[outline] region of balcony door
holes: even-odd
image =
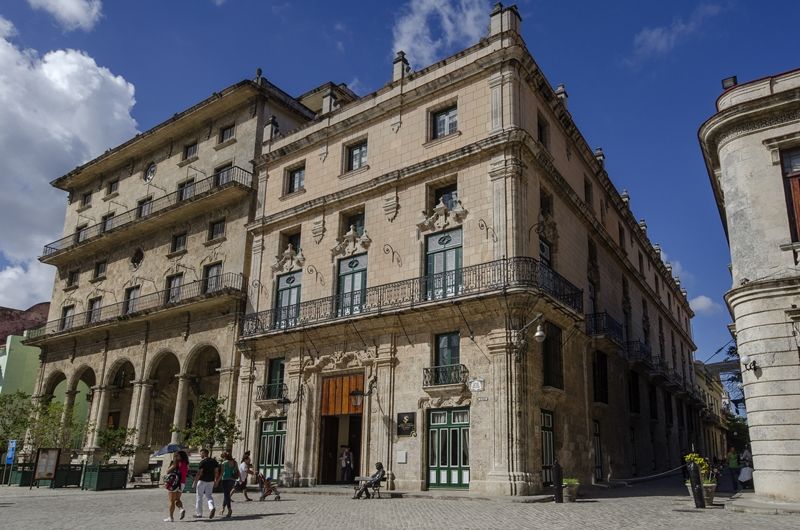
[[[361,312],[365,301],[367,270],[367,254],[360,255],[342,259],[339,262],[339,272],[337,304],[337,316],[347,316],[353,314],[357,314]]]
[[[266,399],[280,399],[283,395],[284,374],[285,358],[274,358],[269,360],[267,385],[265,395]]]
[[[427,299],[440,299],[458,295],[461,290],[462,242],[462,233],[461,228],[428,236],[426,240],[426,285]]]
[[[298,271],[279,276],[277,282],[277,289],[275,311],[275,327],[280,328],[293,327],[297,325],[298,321],[301,286],[302,271]]]
[[[467,407],[460,409],[432,409],[428,411],[428,488],[468,488],[470,479],[469,458],[469,433],[470,411]]]
[[[460,356],[460,336],[458,332],[437,335],[436,339],[434,361],[434,385],[455,384],[460,382],[461,373]]]
[[[134,312],[138,310],[137,303],[138,299],[140,295],[140,286],[134,286],[126,289],[125,293],[124,314],[129,314]]]
[[[287,423],[286,418],[268,418],[261,421],[261,433],[258,458],[258,467],[265,477],[271,478],[276,483],[280,482],[285,458],[284,450],[285,446],[286,428]]]
[[[204,269],[204,273],[203,277],[204,281],[204,293],[214,293],[222,287],[222,263],[216,263],[206,266]]]

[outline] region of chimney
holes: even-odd
[[[559,84],[556,89],[555,92],[556,97],[562,102],[565,108],[567,108],[568,96],[566,89],[564,84]]]
[[[392,82],[397,81],[404,77],[410,71],[410,67],[408,61],[405,56],[405,52],[401,50],[397,52],[395,59],[393,61],[393,75]]]
[[[490,28],[489,35],[493,36],[509,30],[519,33],[521,19],[516,4],[505,8],[502,3],[497,2],[490,14]]]
[[[321,114],[326,114],[336,109],[337,107],[337,101],[332,88],[329,88],[328,92],[323,96]]]

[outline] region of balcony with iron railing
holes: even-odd
[[[646,365],[650,365],[652,361],[652,355],[650,346],[643,342],[638,340],[634,341],[629,341],[625,343],[625,349],[627,358],[630,363],[636,364],[638,363]]]
[[[446,301],[480,295],[502,292],[513,289],[541,291],[557,303],[578,314],[582,313],[583,292],[556,272],[530,257],[504,258],[504,259],[444,272],[376,286],[336,296],[322,298],[250,314],[244,317],[242,323],[242,337],[246,338],[364,316],[377,315],[436,304]]]
[[[214,297],[234,296],[241,297],[245,295],[246,283],[242,274],[226,273],[221,275],[213,276],[172,288],[147,294],[84,312],[63,316],[56,320],[50,321],[40,328],[28,330],[26,343],[31,344],[53,336],[65,335],[123,320],[134,319],[157,311],[160,312],[175,308],[184,308],[189,304]]]
[[[423,368],[423,388],[430,396],[437,397],[460,394],[465,389],[469,376],[469,370],[462,364],[452,364]]]
[[[623,343],[623,326],[606,312],[601,312],[586,315],[586,329],[589,336],[606,338],[621,346]]]
[[[182,217],[190,217],[208,210],[214,197],[221,201],[230,196],[236,196],[252,188],[252,174],[237,166],[233,166],[183,188],[147,202],[95,224],[83,227],[71,234],[45,246],[40,261],[47,263],[56,263],[66,254],[70,254],[70,259],[74,258],[71,251],[79,249],[89,249],[95,251],[102,247],[101,242],[110,245],[121,240],[120,234],[127,232],[133,227],[144,227],[151,219],[159,218],[163,222],[171,222]]]
[[[261,401],[276,400],[288,396],[288,386],[284,383],[269,383],[271,384],[258,385],[256,388],[256,401]]]

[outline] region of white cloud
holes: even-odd
[[[51,14],[65,30],[70,31],[80,28],[85,31],[91,30],[101,17],[102,4],[101,0],[28,0],[28,4],[33,8],[43,10]]]
[[[354,77],[347,85],[348,88],[357,94],[358,94],[365,89],[363,84],[358,77]]]
[[[0,15],[0,39],[6,39],[12,37],[16,35],[16,29],[11,21],[7,19]]]
[[[709,297],[704,295],[699,295],[689,300],[690,306],[695,313],[699,315],[710,315],[719,312],[722,308],[722,306]]]
[[[475,44],[486,32],[488,26],[489,4],[484,0],[411,0],[397,19],[393,28],[393,53],[401,50],[405,52],[410,62],[418,69],[430,65],[455,46],[463,46]]]
[[[219,7],[226,3],[226,0],[212,0],[215,5]]]
[[[55,50],[41,56],[34,50],[20,49],[5,38],[0,38],[0,132],[0,223],[3,235],[0,241],[0,252],[4,265],[0,271],[0,305],[25,307],[50,298],[54,268],[40,264],[36,259],[45,244],[60,237],[63,229],[66,194],[51,187],[48,182],[137,133],[136,124],[130,113],[134,103],[134,87],[123,78],[100,66],[86,53],[75,50]]]
[[[662,250],[661,255],[662,260],[666,265],[670,265],[672,268],[672,272],[673,276],[680,279],[684,287],[688,282],[694,281],[694,275],[683,266],[681,262],[677,260],[671,262],[666,252]]]
[[[667,54],[685,38],[698,31],[705,20],[719,14],[722,10],[721,5],[709,4],[700,4],[691,14],[688,19],[675,18],[670,26],[650,27],[645,27],[634,36],[633,45],[633,57],[627,61],[631,65],[636,64],[648,58]]]

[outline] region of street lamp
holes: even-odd
[[[744,367],[744,371],[749,371],[754,370],[758,368],[756,360],[752,359],[749,355],[744,355],[740,358]]]
[[[298,387],[297,393],[295,399],[291,400],[286,396],[286,392],[285,387],[281,397],[276,401],[281,410],[282,414],[284,417],[287,413],[289,405],[290,405],[299,401],[303,398],[304,392],[304,387],[301,382]]]
[[[349,393],[351,405],[354,408],[360,408],[363,404],[363,400],[365,396],[370,396],[376,388],[377,381],[375,377],[374,377],[369,380],[368,385],[368,389],[365,394],[362,389],[354,389]]]

